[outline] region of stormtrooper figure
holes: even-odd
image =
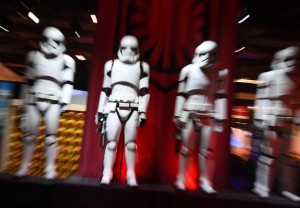
[[[43,116],[45,127],[45,139],[44,143],[45,153],[45,159],[44,178],[49,179],[53,179],[57,176],[55,162],[57,151],[57,129],[61,112],[65,110],[71,99],[75,69],[75,61],[69,56],[63,53],[66,49],[64,43],[65,39],[61,31],[54,27],[47,27],[43,30],[41,39],[39,44],[40,50],[28,52],[26,59],[26,77],[28,81],[27,85],[24,88],[24,101],[25,107],[21,122],[22,131],[27,135],[23,138],[24,146],[21,165],[19,171],[15,174],[18,176],[23,176],[29,174],[29,167],[35,146],[35,138],[39,135],[39,130],[40,120]]]
[[[199,186],[205,193],[215,193],[212,182],[214,172],[215,160],[214,162],[215,153],[213,147],[210,146],[211,131],[223,132],[223,127],[222,122],[227,118],[226,107],[227,106],[226,91],[227,70],[216,70],[215,65],[217,58],[217,44],[212,41],[205,41],[196,48],[194,57],[191,64],[184,67],[181,71],[179,79],[178,93],[175,106],[174,121],[177,129],[180,129],[178,137],[182,142],[179,158],[179,169],[175,186],[178,190],[186,190],[186,183],[185,185],[186,178],[185,173],[194,152],[198,151],[198,159],[201,170],[201,175],[199,178]],[[196,146],[197,142],[193,136],[193,131],[197,133],[197,137],[200,141],[200,145],[199,150]]]
[[[100,96],[96,118],[96,122],[99,126],[104,120],[106,123],[106,128],[107,144],[105,148],[104,160],[103,163],[104,167],[101,182],[101,184],[109,184],[113,177],[113,167],[117,152],[117,148],[122,127],[124,125],[125,156],[127,171],[126,177],[128,186],[133,187],[138,186],[135,172],[136,154],[137,150],[136,137],[137,127],[144,124],[146,117],[146,112],[149,100],[149,92],[148,88],[149,82],[149,66],[146,62],[139,61],[138,40],[133,36],[124,36],[121,40],[118,52],[118,59],[110,60],[105,63],[104,70],[104,77],[102,89]]]
[[[289,47],[275,53],[271,66],[271,71],[261,73],[258,78],[260,82],[257,88],[255,105],[256,109],[254,113],[254,124],[256,128],[261,129],[264,133],[264,139],[261,144],[261,153],[258,159],[256,173],[256,178],[254,184],[253,192],[262,197],[269,197],[273,187],[276,177],[280,176],[279,182],[282,195],[294,201],[300,201],[300,197],[296,195],[297,177],[297,173],[300,167],[297,161],[288,156],[291,137],[292,126],[298,126],[300,123],[299,115],[298,115],[300,104],[300,96],[298,92],[299,88],[300,75],[299,66],[300,49],[296,47]]]

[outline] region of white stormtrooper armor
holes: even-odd
[[[128,186],[138,186],[135,173],[136,153],[137,149],[136,142],[136,130],[138,126],[143,124],[146,118],[146,112],[149,100],[149,94],[148,90],[149,80],[149,66],[147,63],[139,61],[138,40],[133,36],[124,36],[120,43],[120,47],[118,51],[118,59],[112,60],[105,63],[104,70],[104,78],[102,90],[100,96],[97,114],[96,117],[96,123],[100,124],[102,120],[106,120],[106,126],[107,144],[105,149],[104,162],[104,166],[101,184],[109,184],[113,177],[113,167],[122,126],[124,126],[125,154],[127,169],[127,173],[126,177]]]
[[[299,125],[299,120],[296,114],[300,106],[300,96],[298,92],[300,79],[299,62],[300,49],[296,47],[289,47],[275,53],[271,66],[272,70],[264,73],[260,74],[258,78],[261,82],[258,86],[257,91],[257,95],[255,103],[256,108],[254,116],[254,125],[258,128],[263,130],[265,138],[261,145],[261,154],[258,159],[256,173],[256,179],[254,185],[253,192],[262,197],[269,197],[273,187],[276,176],[281,175],[280,181],[282,195],[294,201],[300,201],[300,197],[296,195],[297,175],[299,168],[299,164],[290,158],[288,155],[291,136],[291,129],[292,125]]]
[[[44,177],[47,179],[52,179],[56,177],[56,169],[55,162],[57,147],[56,141],[58,124],[61,112],[65,110],[68,103],[70,102],[73,88],[73,82],[75,70],[75,61],[69,56],[62,53],[65,51],[64,36],[58,28],[48,27],[43,30],[40,45],[40,51],[33,51],[29,52],[26,58],[27,71],[26,76],[28,80],[27,86],[24,86],[25,96],[24,100],[25,104],[25,111],[22,117],[21,126],[23,132],[28,134],[24,138],[24,146],[21,166],[19,170],[16,174],[18,176],[23,176],[28,174],[31,160],[35,145],[35,139],[39,133],[38,128],[40,124],[40,118],[43,117],[46,128],[45,133],[46,134],[44,146],[45,146],[45,173]]]
[[[179,170],[175,184],[176,189],[186,190],[185,178],[186,169],[194,152],[198,150],[199,163],[201,170],[201,175],[199,178],[199,185],[206,193],[215,193],[212,182],[214,171],[214,161],[215,153],[213,148],[209,146],[211,134],[212,131],[222,131],[222,121],[227,120],[226,97],[226,90],[227,70],[218,71],[214,66],[217,59],[217,44],[212,41],[205,41],[196,48],[194,57],[192,63],[183,68],[180,73],[178,91],[176,102],[174,117],[174,121],[177,128],[181,129],[181,136],[182,144],[179,157]],[[197,142],[192,137],[192,131],[196,131],[200,141],[200,145],[199,150],[195,146]]]

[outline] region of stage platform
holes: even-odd
[[[222,192],[212,195],[208,195],[200,191],[194,191],[180,192],[175,190],[171,185],[149,184],[140,183],[140,187],[136,189],[128,188],[126,185],[115,183],[108,186],[99,185],[99,180],[83,179],[76,177],[65,180],[45,180],[41,178],[31,177],[15,177],[11,175],[4,174],[0,174],[0,208],[7,208],[15,207],[26,208],[31,208],[35,207],[44,208],[63,208],[70,207],[75,208],[79,207],[86,208],[104,208],[108,207],[115,208],[122,208],[126,207],[133,208],[197,208],[276,208],[285,208],[300,207],[300,203],[294,203],[278,195],[274,195],[267,199],[260,198],[250,192],[230,191]]]

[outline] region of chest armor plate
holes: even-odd
[[[136,88],[140,87],[139,86],[140,76],[141,71],[139,62],[136,63],[131,65],[122,63],[123,62],[116,61],[116,62],[113,66],[111,76],[111,82],[112,86],[120,83],[125,84],[132,85]]]

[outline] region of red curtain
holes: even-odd
[[[225,188],[229,188],[230,166],[230,162],[229,158],[230,154],[230,119],[232,102],[233,88],[232,84],[235,67],[234,53],[235,49],[235,44],[237,29],[237,23],[238,11],[240,8],[241,0],[230,0],[226,1],[218,0],[209,0],[210,14],[210,26],[209,39],[213,40],[217,42],[219,46],[219,59],[218,64],[220,68],[227,68],[229,71],[228,98],[228,112],[229,118],[226,124],[225,131],[221,134],[215,134],[216,150],[216,170],[215,181],[216,187],[220,189]]]
[[[172,119],[177,91],[177,82],[180,70],[184,66],[190,63],[196,46],[206,39],[216,40],[220,47],[220,67],[229,69],[232,75],[233,63],[233,53],[236,18],[236,11],[238,0],[223,1],[219,0],[163,0],[145,0],[141,1],[135,0],[99,0],[97,14],[98,22],[95,38],[94,60],[90,71],[88,91],[89,92],[84,133],[84,139],[81,156],[80,165],[76,174],[82,177],[98,178],[101,174],[102,168],[103,152],[100,148],[100,135],[95,132],[96,128],[94,117],[96,113],[103,77],[103,66],[106,61],[116,57],[120,39],[125,35],[130,34],[134,35],[140,40],[140,47],[141,59],[149,64],[151,68],[150,89],[150,101],[147,116],[147,124],[138,130],[138,149],[137,176],[139,181],[165,183],[169,184],[174,182],[178,166],[178,156],[175,151],[175,141],[172,137],[174,130]],[[224,134],[218,135],[217,148],[217,164],[223,164],[217,167],[216,183],[218,187],[225,187],[228,176],[229,142],[229,130]],[[124,174],[126,167],[123,154],[122,143],[120,141],[114,172],[116,180],[124,181]],[[193,166],[191,173],[196,177],[198,169]],[[191,182],[191,187],[195,186],[195,182]]]

